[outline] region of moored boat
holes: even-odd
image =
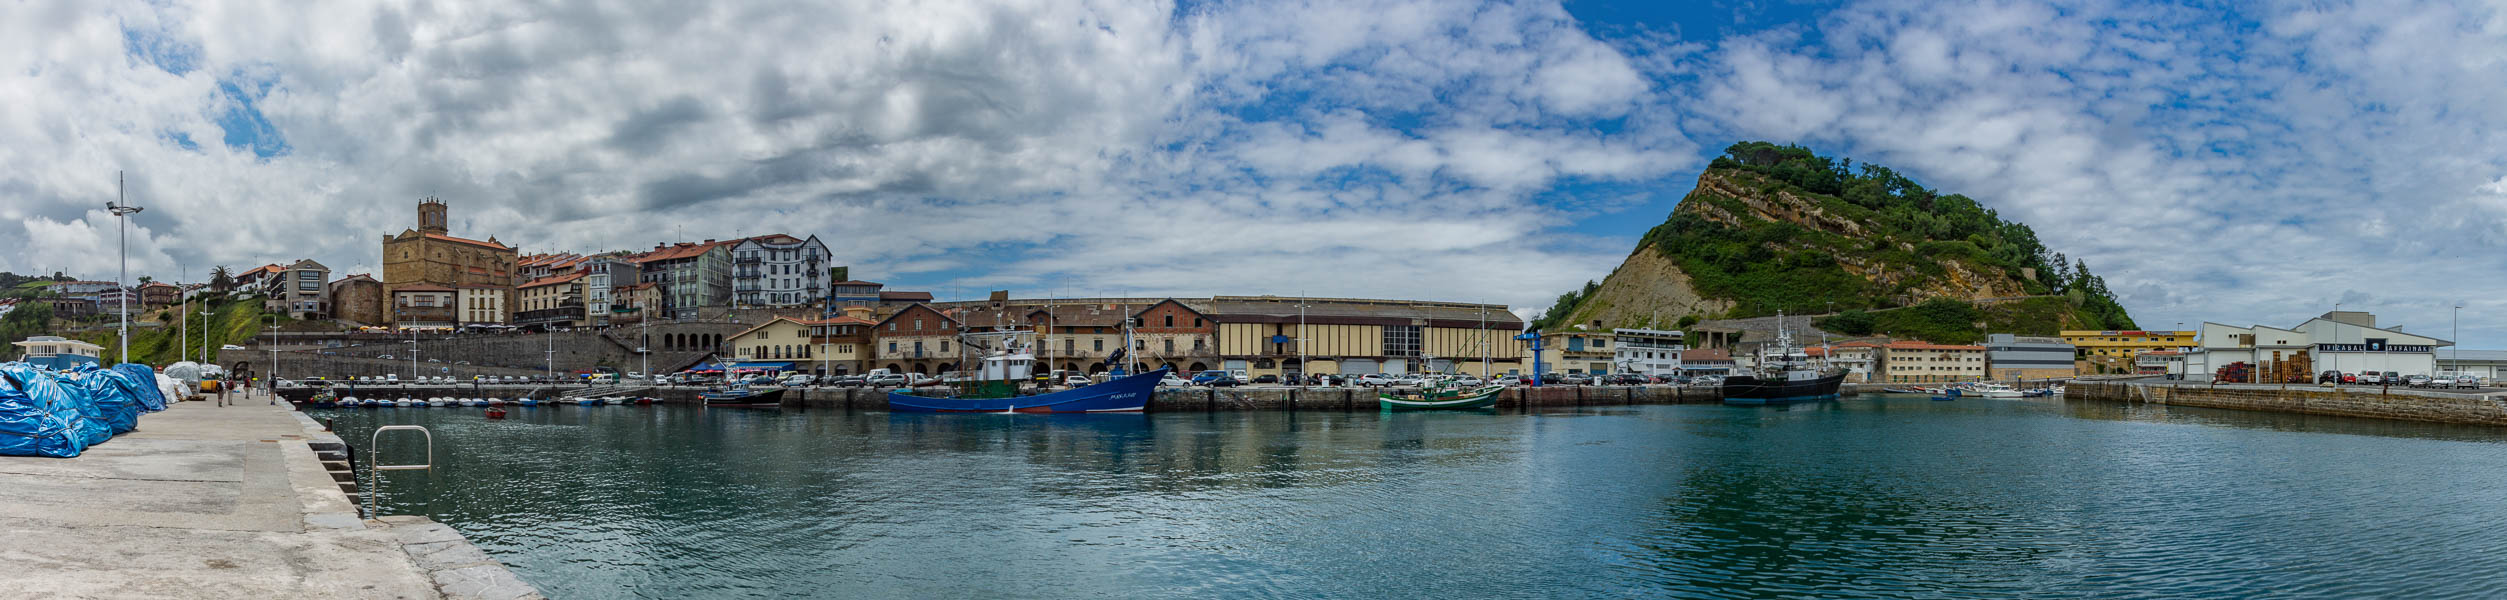
[[[704,405],[711,406],[779,406],[785,389],[779,388],[752,388],[744,384],[706,390],[700,394]]]
[[[993,397],[930,397],[895,391],[889,393],[890,410],[902,412],[1072,413],[1143,412],[1159,380],[1171,372],[1165,369],[1120,377],[1101,383],[1050,393]]]
[[[1776,340],[1761,349],[1752,373],[1727,376],[1722,383],[1723,403],[1733,405],[1761,405],[1824,401],[1838,399],[1841,385],[1847,373],[1843,370],[1813,365],[1806,351],[1795,345],[1790,333],[1783,325],[1783,316],[1779,313]]]
[[[1504,386],[1486,386],[1478,388],[1409,394],[1379,393],[1379,406],[1382,411],[1452,410],[1475,410],[1493,408],[1504,390]]]

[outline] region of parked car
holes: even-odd
[[[1650,381],[1645,377],[1640,375],[1623,373],[1610,375],[1605,380],[1607,385],[1646,385]]]
[[[2404,384],[2410,387],[2427,387],[2433,379],[2427,375],[2415,374],[2404,377]]]
[[[1082,387],[1096,383],[1089,378],[1084,376],[1071,376],[1066,378],[1061,382],[1064,386],[1071,387]]]
[[[1552,372],[1538,375],[1538,382],[1543,385],[1554,385],[1563,383],[1563,376],[1558,373]]]
[[[1280,379],[1277,375],[1271,374],[1263,374],[1252,379],[1250,383],[1255,384],[1275,385],[1280,383]]]
[[[1230,369],[1229,373],[1239,384],[1250,383],[1252,380],[1245,369]]]
[[[787,376],[781,380],[781,384],[787,387],[809,386],[815,383],[815,376],[808,374],[796,374]]]
[[[1190,381],[1190,385],[1203,386],[1229,386],[1238,385],[1231,374],[1222,370],[1206,370],[1193,377]]]
[[[1568,374],[1560,377],[1560,383],[1566,385],[1574,385],[1579,386],[1592,384],[1593,380],[1590,376],[1582,374]]]
[[[1370,374],[1360,374],[1356,379],[1356,385],[1364,387],[1382,387],[1394,385],[1398,383],[1395,377],[1382,374]]]
[[[1161,378],[1159,385],[1166,387],[1180,387],[1190,385],[1190,381],[1182,378],[1172,373],[1168,373]]]
[[[2381,372],[2377,371],[2363,371],[2357,375],[2357,383],[2367,385],[2375,385],[2383,383],[2383,376]]]
[[[890,373],[869,375],[866,379],[866,385],[877,387],[898,387],[905,386],[909,380],[905,375]]]
[[[2470,375],[2457,375],[2451,377],[2451,383],[2450,387],[2458,389],[2469,389],[2483,387],[2480,378]]]
[[[1449,383],[1457,386],[1474,387],[1486,384],[1482,379],[1474,376],[1462,376],[1454,379]]]
[[[377,358],[387,360],[394,359],[394,356],[389,354],[379,355]],[[231,349],[241,349],[239,348],[228,348]]]

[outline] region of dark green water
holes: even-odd
[[[387,484],[389,513],[429,515],[454,526],[552,597],[1320,597],[1353,598],[1621,597],[2096,598],[2135,597],[2507,598],[2507,430],[2074,402],[1863,397],[1790,410],[1712,406],[1647,406],[1524,414],[1178,413],[1138,416],[942,415],[617,406],[519,409],[506,421],[486,421],[477,408],[319,410],[360,446],[375,424],[423,424],[435,431],[440,470]]]

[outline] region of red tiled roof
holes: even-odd
[[[571,274],[560,275],[536,279],[517,286],[519,288],[537,287],[542,286],[570,282],[585,277],[585,273],[569,273]]]
[[[724,244],[720,242],[694,243],[682,242],[666,246],[658,246],[652,251],[636,255],[628,258],[630,262],[641,263],[682,259],[700,255],[716,246]]]
[[[884,291],[879,294],[880,300],[896,300],[929,301],[934,297],[929,292],[907,291]]]
[[[441,234],[424,234],[425,238],[484,247],[499,250],[511,250],[512,248],[499,243],[467,239]]]
[[[394,291],[395,293],[404,292],[445,292],[456,291],[452,288],[428,284],[413,284],[401,286]]]

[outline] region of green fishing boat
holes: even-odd
[[[1467,410],[1492,408],[1503,391],[1504,386],[1486,386],[1467,390],[1435,390],[1414,394],[1379,393],[1379,405],[1383,411],[1433,410]]]

